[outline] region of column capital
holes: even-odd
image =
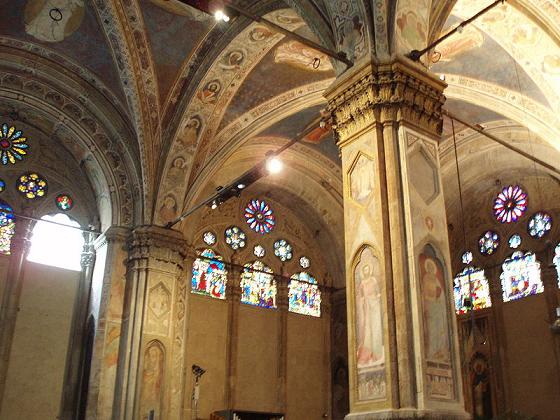
[[[407,123],[431,135],[440,136],[442,131],[442,118],[441,109],[445,99],[443,91],[447,85],[434,75],[429,73],[421,66],[406,59],[399,58],[389,63],[378,63],[370,62],[350,73],[342,76],[325,93],[328,103],[328,109],[332,114],[337,140],[340,147],[374,124],[401,122]]]
[[[186,242],[181,232],[174,230],[152,225],[140,226],[134,229],[128,238],[129,260],[152,258],[163,260],[182,266],[187,253],[186,248]]]

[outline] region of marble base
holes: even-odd
[[[382,420],[401,419],[405,420],[414,419],[437,420],[467,420],[472,418],[470,414],[465,411],[426,410],[416,409],[396,409],[394,410],[381,410],[368,412],[352,413],[346,415],[345,420]]]

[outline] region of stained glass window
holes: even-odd
[[[556,246],[555,251],[555,255],[553,261],[556,267],[557,270],[558,282],[560,288],[560,243]]]
[[[34,199],[42,197],[47,193],[47,183],[45,179],[44,179],[36,173],[28,173],[20,176],[17,183],[17,188],[19,192],[23,194],[26,198],[30,199]]]
[[[29,146],[26,142],[27,138],[23,136],[22,130],[18,130],[13,126],[8,126],[8,124],[4,123],[0,132],[0,161],[3,165],[14,164],[19,160],[22,160],[27,153]]]
[[[292,247],[286,240],[282,239],[280,239],[274,243],[274,254],[283,262],[290,260],[292,257]]]
[[[483,234],[479,240],[479,250],[481,254],[485,255],[489,255],[493,254],[496,249],[498,248],[499,244],[499,235],[495,232],[489,230]]]
[[[73,200],[69,195],[65,194],[61,194],[56,197],[55,201],[56,205],[60,210],[64,211],[68,211],[72,209],[73,207]]]
[[[269,233],[274,227],[276,223],[272,208],[264,200],[254,199],[247,204],[245,211],[245,219],[250,228],[256,232],[262,234]]]
[[[513,234],[509,239],[508,243],[509,243],[510,248],[515,249],[516,249],[521,245],[522,239],[520,235],[518,234]]]
[[[203,234],[203,240],[206,244],[211,246],[215,244],[216,242],[216,235],[213,233],[209,231],[208,231]]]
[[[473,255],[471,251],[467,251],[463,253],[461,259],[463,264],[470,264],[473,260]]]
[[[306,272],[302,272],[292,275],[289,284],[289,311],[301,314],[319,317],[320,315],[321,294],[315,278]]]
[[[0,200],[0,254],[6,255],[10,255],[11,240],[15,232],[15,218],[13,213],[13,209],[4,201]]]
[[[276,308],[276,295],[277,289],[272,270],[260,261],[254,261],[256,262],[245,264],[240,283],[241,293],[241,302],[244,303],[267,308]]]
[[[540,211],[534,214],[531,218],[528,225],[528,231],[531,236],[535,238],[541,238],[551,230],[552,224],[552,217],[548,213]]]
[[[494,201],[494,213],[497,220],[502,223],[509,223],[516,222],[525,212],[527,208],[527,194],[517,185],[512,185],[503,188]]]
[[[210,249],[205,249],[201,253],[199,258],[194,261],[192,270],[191,291],[194,293],[210,296],[220,299],[226,299],[227,272],[222,257],[216,254]]]
[[[5,190],[6,184],[4,180],[0,179],[0,192],[3,192]]]
[[[236,226],[232,226],[227,228],[225,232],[225,239],[227,244],[234,250],[236,250],[245,247],[246,243],[246,236],[244,232],[240,228]]]
[[[456,312],[460,314],[466,313],[471,309],[477,310],[491,307],[490,291],[488,282],[482,269],[472,266],[467,266],[454,278],[454,292]]]
[[[303,269],[306,269],[310,267],[310,260],[306,256],[302,256],[299,261],[300,265]]]
[[[518,299],[543,292],[544,288],[541,278],[540,271],[540,264],[536,259],[535,254],[529,252],[525,253],[519,251],[515,251],[510,258],[506,259],[502,265],[502,272],[500,276],[502,285],[503,297],[504,302]]]
[[[264,256],[266,252],[264,247],[258,244],[259,245],[255,245],[254,248],[253,252],[256,257],[260,258],[264,257]]]

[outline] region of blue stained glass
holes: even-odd
[[[276,223],[272,208],[264,200],[254,199],[247,204],[245,211],[245,219],[250,228],[256,232],[263,235],[270,232],[274,227]]]
[[[528,231],[531,236],[535,238],[541,238],[551,230],[552,224],[552,217],[548,213],[540,211],[534,214],[531,218],[528,225]]]
[[[502,272],[500,276],[502,285],[503,297],[504,302],[505,302],[544,292],[544,287],[541,279],[540,270],[540,264],[533,253],[517,251],[510,258],[506,259],[502,265]]]
[[[4,180],[0,179],[0,192],[4,191],[6,186],[6,184]]]
[[[292,247],[286,240],[282,239],[277,241],[274,244],[274,254],[283,262],[287,261],[292,259]]]
[[[555,251],[555,255],[553,261],[555,265],[557,270],[558,282],[559,288],[560,286],[560,243],[556,246]]]
[[[509,244],[510,248],[515,249],[516,249],[521,245],[522,239],[520,235],[518,234],[513,234],[509,239]]]
[[[14,164],[18,161],[21,161],[26,154],[27,156],[29,146],[26,142],[27,138],[22,136],[23,132],[19,129],[17,132],[15,126],[9,126],[5,122],[2,126],[2,130],[0,133],[0,161],[3,165]]]
[[[289,284],[289,311],[296,313],[318,317],[320,317],[321,294],[315,278],[306,272],[302,272],[292,275]]]
[[[225,232],[225,239],[227,244],[234,250],[240,249],[246,246],[246,236],[244,232],[240,228],[236,226],[232,226],[227,228]]]
[[[276,282],[274,278],[272,270],[259,260],[252,263],[245,264],[240,283],[241,293],[241,302],[252,305],[267,308],[276,308],[276,297],[277,289]]]
[[[13,214],[13,209],[5,202],[0,200],[0,254],[9,255],[11,246],[11,240],[15,232],[15,218]]]
[[[485,255],[489,255],[493,254],[498,247],[500,242],[499,241],[499,235],[495,232],[490,230],[485,232],[479,240],[479,250],[481,254]]]
[[[454,278],[454,292],[456,312],[459,314],[465,313],[472,309],[476,310],[491,307],[490,291],[488,282],[482,269],[472,266],[467,266]]]
[[[226,299],[227,271],[221,257],[209,249],[205,249],[201,254],[201,258],[197,258],[193,264],[191,286],[191,292],[205,295],[220,299]]]

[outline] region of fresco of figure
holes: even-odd
[[[41,41],[50,42],[58,42],[62,41],[79,27],[83,18],[85,11],[85,7],[84,0],[29,0],[26,5],[25,14],[25,29],[26,33]]]

